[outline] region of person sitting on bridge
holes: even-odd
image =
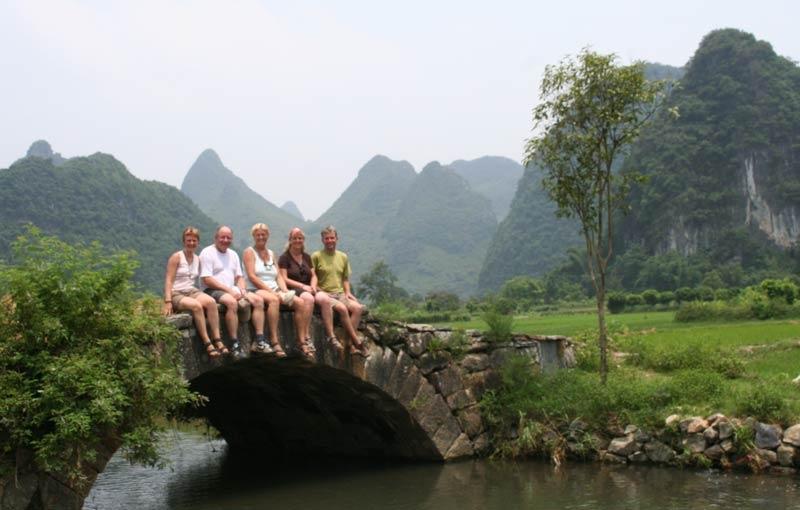
[[[283,278],[279,272],[273,252],[266,247],[270,233],[269,227],[263,223],[257,223],[250,229],[255,245],[246,249],[243,254],[247,289],[263,298],[267,306],[268,321],[272,348],[277,357],[287,357],[279,341],[278,330],[281,304],[294,310],[294,315],[298,345],[302,346],[305,340],[301,326],[306,320],[306,315],[313,313],[313,309],[306,305],[304,300],[295,298],[295,290],[289,291]]]
[[[182,235],[183,249],[172,254],[168,260],[165,273],[164,300],[162,311],[165,316],[170,315],[177,311],[187,311],[192,314],[197,332],[203,342],[209,358],[218,358],[221,354],[230,354],[221,339],[218,310],[215,300],[202,292],[196,287],[199,274],[200,260],[195,251],[199,243],[199,229],[189,226],[184,229]],[[211,328],[214,345],[209,337],[206,323]],[[206,322],[206,313],[208,317]]]
[[[306,253],[304,244],[305,236],[300,228],[296,227],[290,230],[288,242],[283,253],[278,260],[279,273],[287,286],[296,292],[295,301],[302,301],[305,307],[305,312],[301,319],[295,313],[295,321],[298,333],[298,344],[304,356],[312,358],[316,351],[310,332],[310,326],[315,300],[314,296],[317,279],[311,260],[310,255]]]
[[[238,306],[247,306],[248,301],[252,307],[251,320],[256,333],[255,340],[257,348],[261,350],[271,350],[265,340],[264,333],[264,303],[262,298],[256,294],[245,290],[245,283],[238,254],[230,248],[233,238],[232,230],[227,226],[222,225],[215,231],[214,244],[204,248],[200,254],[200,277],[205,292],[226,307],[225,318],[226,328],[232,342],[232,353],[235,358],[245,357],[238,339]]]
[[[332,310],[336,310],[340,317],[341,325],[350,338],[350,353],[368,356],[368,348],[356,333],[364,308],[351,291],[349,278],[351,273],[349,259],[345,253],[337,250],[338,234],[334,226],[328,226],[321,231],[321,238],[324,249],[317,251],[311,256],[312,264],[318,279],[318,283],[315,296],[316,302],[319,306],[328,341],[332,346],[341,351],[343,347],[334,334]]]

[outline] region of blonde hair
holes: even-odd
[[[195,237],[199,240],[200,238],[199,234],[199,230],[195,227],[191,226],[188,226],[183,230],[182,235],[182,242],[186,240],[185,239],[187,235],[191,235]]]
[[[288,236],[288,240],[285,245],[284,248],[284,253],[288,253],[291,244],[291,240],[293,232],[298,231],[302,234],[305,239],[305,233],[298,227],[293,227],[290,231]],[[305,253],[305,245],[304,242],[301,249],[301,253]]]
[[[251,238],[255,233],[256,231],[261,230],[265,230],[268,235],[270,234],[270,230],[267,224],[263,223],[256,223],[250,228]]]

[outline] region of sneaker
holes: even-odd
[[[245,354],[242,349],[240,343],[237,341],[235,341],[232,346],[231,350],[231,354],[234,359],[241,359],[245,358]]]
[[[265,354],[271,354],[273,351],[272,347],[263,339],[261,339],[254,344],[252,348],[253,351]]]

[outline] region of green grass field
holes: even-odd
[[[610,383],[616,377],[644,381],[682,381],[688,369],[695,374],[687,379],[698,390],[687,389],[686,399],[672,399],[671,408],[661,408],[657,412],[723,412],[730,415],[751,414],[766,420],[788,421],[800,419],[800,390],[792,381],[800,372],[800,320],[781,320],[683,323],[675,321],[673,311],[608,314],[611,350],[627,354],[610,376]],[[596,315],[587,311],[583,313],[560,313],[516,317],[513,329],[516,333],[565,335],[586,341],[584,355],[594,355],[597,323]],[[448,323],[452,327],[486,330],[483,320],[474,319],[468,322]],[[590,378],[595,367],[584,362],[581,367]],[[711,384],[705,393],[701,387],[707,381]]]

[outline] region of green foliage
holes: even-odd
[[[544,303],[546,289],[541,280],[526,276],[517,276],[505,282],[501,288],[499,294],[502,297],[514,301],[518,310],[529,310],[532,306]]]
[[[511,340],[514,321],[513,315],[503,313],[499,310],[495,308],[489,308],[482,315],[482,319],[486,322],[488,329],[485,333],[486,338],[490,341],[495,342],[505,342]]]
[[[24,158],[0,173],[0,260],[11,255],[10,244],[18,236],[24,233],[26,224],[34,224],[45,233],[71,243],[98,241],[109,250],[135,250],[141,263],[134,274],[134,280],[144,289],[160,293],[163,288],[165,263],[170,255],[181,247],[181,232],[188,224],[199,228],[202,240],[210,243],[216,224],[188,198],[172,186],[153,181],[142,181],[133,176],[120,162],[108,155],[98,153],[88,157],[68,159],[56,168],[51,161],[35,157]]]
[[[625,245],[641,246],[646,254],[660,253],[668,243],[672,231],[679,253],[696,253],[685,259],[704,260],[709,270],[691,275],[671,270],[663,271],[679,281],[667,287],[710,285],[713,289],[720,280],[728,287],[751,285],[747,274],[767,268],[783,275],[796,267],[797,257],[772,245],[758,229],[743,224],[749,202],[742,189],[743,178],[750,170],[759,199],[765,200],[773,214],[778,214],[797,204],[800,187],[800,169],[797,140],[800,136],[800,70],[795,62],[777,55],[769,44],[739,30],[714,30],[706,36],[689,62],[684,76],[668,97],[665,110],[646,128],[623,165],[622,171],[644,172],[649,178],[647,186],[634,185],[631,191],[631,214],[623,218],[620,231],[625,233]],[[739,282],[730,282],[722,270],[729,264],[737,268]],[[679,117],[665,114],[670,108],[678,108]]]
[[[742,359],[736,353],[718,346],[709,345],[702,340],[688,339],[680,345],[676,346],[646,341],[646,336],[630,343],[627,348],[632,354],[629,358],[630,362],[642,368],[664,372],[692,369],[702,369],[716,373],[729,378],[741,377],[745,370],[745,365]]]
[[[578,218],[586,245],[588,271],[598,299],[598,317],[600,333],[601,373],[604,380],[607,368],[604,314],[607,269],[613,252],[613,219],[617,212],[626,210],[626,198],[632,184],[642,181],[635,171],[617,174],[613,171],[628,148],[637,138],[642,127],[657,110],[663,85],[658,82],[649,82],[645,79],[641,63],[628,66],[617,66],[615,55],[603,55],[585,49],[576,58],[567,58],[558,65],[546,67],[540,90],[540,104],[533,109],[534,128],[540,131],[526,143],[525,161],[541,163],[544,174],[542,184],[556,205],[558,216]]]
[[[123,449],[131,460],[151,464],[157,462],[156,434],[159,429],[158,419],[179,407],[197,400],[180,376],[174,346],[178,338],[177,331],[160,319],[158,303],[135,301],[129,282],[136,264],[128,253],[109,254],[98,244],[73,246],[43,235],[36,229],[31,229],[13,244],[13,266],[4,266],[0,271],[3,293],[0,297],[0,447],[3,453],[15,452],[19,447],[33,450],[38,465],[44,470],[61,472],[72,479],[79,479],[83,463],[94,458],[101,439],[109,435],[121,438]]]
[[[607,305],[609,310],[612,314],[621,313],[624,309],[627,303],[627,297],[625,293],[621,292],[609,292],[607,295]]]
[[[430,312],[453,311],[458,309],[461,305],[459,297],[455,294],[443,291],[437,291],[426,294],[424,305],[425,309]]]
[[[397,278],[385,262],[382,260],[375,263],[368,272],[362,275],[359,281],[358,291],[373,304],[378,305],[388,302],[404,299],[408,297],[408,292],[397,285]]]
[[[785,396],[784,389],[777,385],[762,381],[756,384],[748,386],[742,389],[736,400],[738,401],[737,412],[743,416],[752,416],[763,421],[788,423],[792,418]]]
[[[731,320],[764,319],[800,316],[800,307],[793,302],[797,287],[790,280],[773,280],[769,279],[763,281],[760,285],[748,287],[734,297],[727,301],[689,302],[681,304],[675,316],[675,320],[681,322],[712,320]]]
[[[762,290],[770,300],[784,299],[787,305],[792,305],[800,293],[800,290],[796,284],[787,278],[781,280],[769,279],[762,281],[760,286]]]

